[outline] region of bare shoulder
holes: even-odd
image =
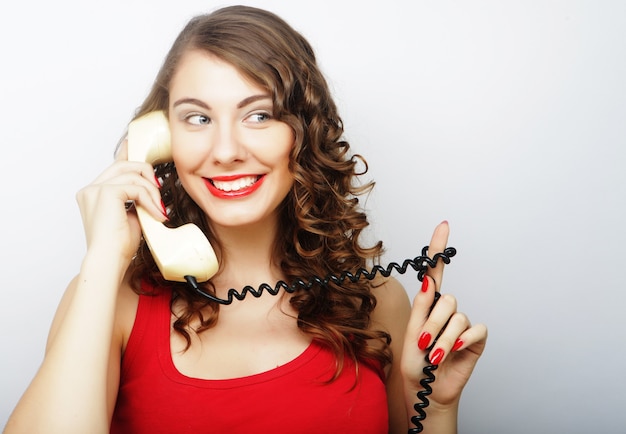
[[[374,323],[385,326],[386,329],[390,329],[392,325],[401,322],[403,328],[410,313],[411,306],[407,292],[401,283],[396,279],[392,277],[388,278],[379,277],[372,282],[372,292],[376,298],[377,302],[376,307],[373,312],[371,318]],[[402,319],[406,320],[404,321],[397,321]]]

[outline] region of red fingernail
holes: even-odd
[[[418,348],[423,351],[424,350],[428,347],[429,343],[430,343],[431,337],[430,333],[427,332],[423,332],[420,336],[418,342]]]
[[[434,351],[430,358],[430,363],[434,365],[438,365],[441,361],[443,358],[445,353],[443,349],[439,348]]]
[[[428,288],[429,285],[427,276],[424,276],[422,283],[421,290],[421,292],[427,292]]]
[[[463,346],[464,342],[462,340],[458,339],[457,339],[453,346],[451,350],[452,352],[456,351],[461,347]]]
[[[169,220],[169,219],[166,208],[163,201],[161,201],[162,212],[165,217]]]

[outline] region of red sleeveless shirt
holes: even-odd
[[[335,372],[335,358],[331,351],[314,341],[303,353],[290,362],[269,371],[246,377],[222,380],[210,380],[187,377],[177,370],[171,357],[170,346],[170,291],[155,291],[153,295],[141,295],[135,321],[122,362],[119,391],[110,433],[154,434],[163,433],[214,433],[227,434],[260,433],[283,434],[336,434],[359,433],[380,434],[388,432],[388,418],[386,394],[382,371],[360,362],[357,376],[353,362],[347,358],[340,376],[332,382],[327,382]]]

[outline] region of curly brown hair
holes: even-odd
[[[368,248],[360,244],[361,233],[369,224],[357,197],[372,190],[373,182],[357,185],[356,178],[367,171],[367,164],[359,155],[351,155],[349,143],[342,139],[343,125],[325,79],[317,65],[314,51],[305,38],[273,13],[252,7],[233,6],[191,19],[173,44],[149,94],[137,113],[137,117],[154,110],[167,110],[169,102],[169,85],[181,57],[187,50],[197,49],[209,52],[236,67],[242,74],[269,91],[273,97],[274,117],[292,127],[295,139],[290,158],[290,170],[294,178],[292,189],[280,206],[280,231],[274,245],[274,258],[289,281],[308,280],[312,274],[322,276],[360,269],[376,262],[382,253],[382,241]],[[370,330],[370,316],[376,304],[369,280],[342,284],[317,285],[310,289],[297,291],[289,301],[298,313],[298,327],[313,338],[329,346],[337,356],[339,373],[346,355],[357,361],[377,360],[384,365],[391,361],[390,336],[382,331]],[[184,283],[164,282],[146,244],[142,242],[133,264],[133,279],[135,290],[140,293],[140,279],[148,277],[155,285],[167,285],[173,288],[175,300],[182,300],[185,307],[173,326],[190,344],[189,323],[197,318],[201,325],[194,332],[199,333],[211,327],[217,321],[219,305],[200,296]],[[205,214],[181,187],[173,162],[155,166],[156,175],[163,181],[162,193],[164,202],[169,211],[170,224],[175,226],[191,222],[202,228],[218,252],[220,247]],[[384,345],[369,345],[370,340],[381,340]],[[204,290],[215,291],[209,280]]]

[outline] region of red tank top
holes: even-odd
[[[357,380],[354,364],[347,358],[341,374],[336,380],[328,383],[335,370],[335,359],[331,351],[314,341],[301,355],[289,362],[269,371],[246,377],[222,380],[209,380],[187,377],[179,372],[172,361],[170,349],[170,291],[162,291],[140,296],[136,318],[122,362],[119,391],[110,433],[154,434],[163,433],[209,433],[232,434],[247,433],[296,434],[330,434],[363,433],[380,434],[388,432],[388,416],[385,386],[380,371],[364,363],[359,364],[359,374]]]

